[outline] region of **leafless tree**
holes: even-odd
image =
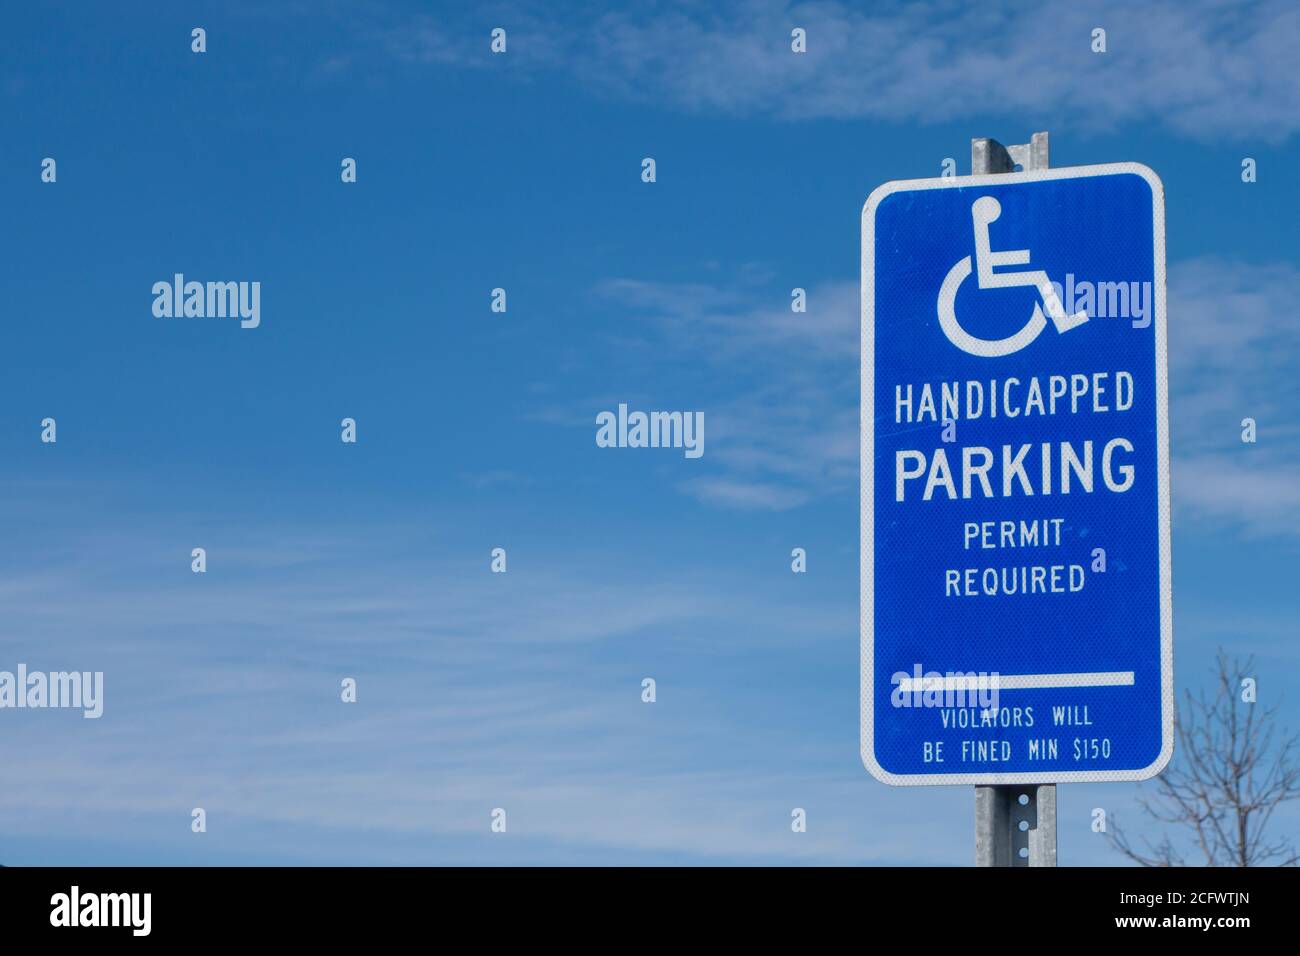
[[[1300,798],[1300,735],[1278,729],[1277,706],[1267,708],[1242,700],[1243,680],[1255,674],[1254,659],[1229,661],[1221,649],[1217,655],[1217,683],[1213,692],[1188,693],[1176,720],[1176,745],[1174,761],[1154,782],[1155,792],[1140,795],[1139,804],[1156,825],[1167,825],[1184,837],[1176,845],[1165,826],[1156,841],[1144,837],[1138,846],[1117,825],[1106,835],[1113,846],[1130,859],[1145,866],[1293,866],[1300,862],[1300,853],[1288,837],[1271,835],[1267,828],[1283,803]],[[1194,845],[1195,849],[1183,852],[1182,845]]]

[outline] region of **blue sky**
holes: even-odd
[[[235,3],[5,11],[0,86],[7,120],[0,165],[7,237],[2,294],[0,666],[105,671],[105,715],[11,710],[1,713],[0,863],[970,863],[971,788],[890,789],[871,780],[858,759],[858,266],[862,201],[883,181],[937,175],[948,156],[966,173],[972,135],[1017,142],[1050,129],[1054,166],[1138,160],[1164,179],[1168,221],[1177,685],[1206,684],[1215,647],[1257,658],[1261,697],[1300,725],[1296,574],[1300,531],[1296,133],[1300,15],[1290,3],[1081,5],[636,4],[636,8]],[[593,417],[617,406],[705,411],[706,455],[597,449]],[[262,324],[154,318],[151,285],[174,275],[262,282]],[[1132,822],[1135,785],[1063,786],[1060,797],[1062,863],[1120,862],[1089,827],[1097,805]],[[341,677],[358,678],[358,704],[338,702]],[[791,27],[808,29],[809,53],[789,53]],[[489,574],[491,548],[508,549],[509,573]],[[808,549],[808,574],[790,574],[790,548]],[[489,833],[491,808],[507,808],[509,833]],[[488,32],[508,30],[508,54],[490,55]],[[1259,443],[1241,444],[1239,421],[1259,420]],[[338,441],[343,416],[358,420],[358,444]],[[807,315],[788,310],[794,286],[809,290]],[[790,833],[790,808],[808,810],[808,833]],[[1108,29],[1108,53],[1089,52],[1092,27]],[[208,573],[190,573],[191,548],[207,548]],[[190,808],[206,808],[208,833],[190,833]],[[58,444],[38,441],[45,416],[58,419]],[[357,158],[358,183],[340,183],[340,160]],[[194,26],[207,29],[208,53],[190,53]],[[1257,159],[1259,182],[1241,183],[1242,158]],[[508,290],[507,314],[488,310],[496,286]],[[39,181],[45,156],[58,160],[58,182]],[[658,703],[639,700],[645,676],[658,681]],[[640,182],[644,156],[657,159],[657,183]],[[1294,809],[1276,825],[1300,834]]]

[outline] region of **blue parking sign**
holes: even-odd
[[[993,175],[892,182],[872,192],[862,217],[861,741],[863,762],[875,777],[890,784],[1005,784],[1146,779],[1164,768],[1173,750],[1172,626],[1163,186],[1150,168],[1124,163]]]

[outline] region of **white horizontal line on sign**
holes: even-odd
[[[990,689],[995,687],[999,690],[1115,686],[1130,686],[1134,684],[1134,671],[1119,672],[1099,672],[1013,675],[982,674],[936,675],[928,677],[901,677],[898,689],[903,692],[934,690],[952,691]]]

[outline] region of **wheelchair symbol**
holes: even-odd
[[[1001,215],[1001,204],[992,195],[978,198],[972,205],[976,269],[979,289],[1035,286],[1059,334],[1074,328],[1089,320],[1086,310],[1068,316],[1045,271],[1006,272],[994,273],[994,266],[1024,265],[1029,262],[1030,250],[990,251],[989,225]],[[946,276],[939,293],[937,307],[940,325],[951,342],[964,351],[977,356],[996,357],[1011,354],[1029,345],[1047,325],[1040,302],[1035,302],[1033,312],[1026,325],[1013,335],[1000,339],[983,339],[969,334],[956,319],[954,305],[959,288],[972,271],[971,257],[967,256],[955,264]]]

